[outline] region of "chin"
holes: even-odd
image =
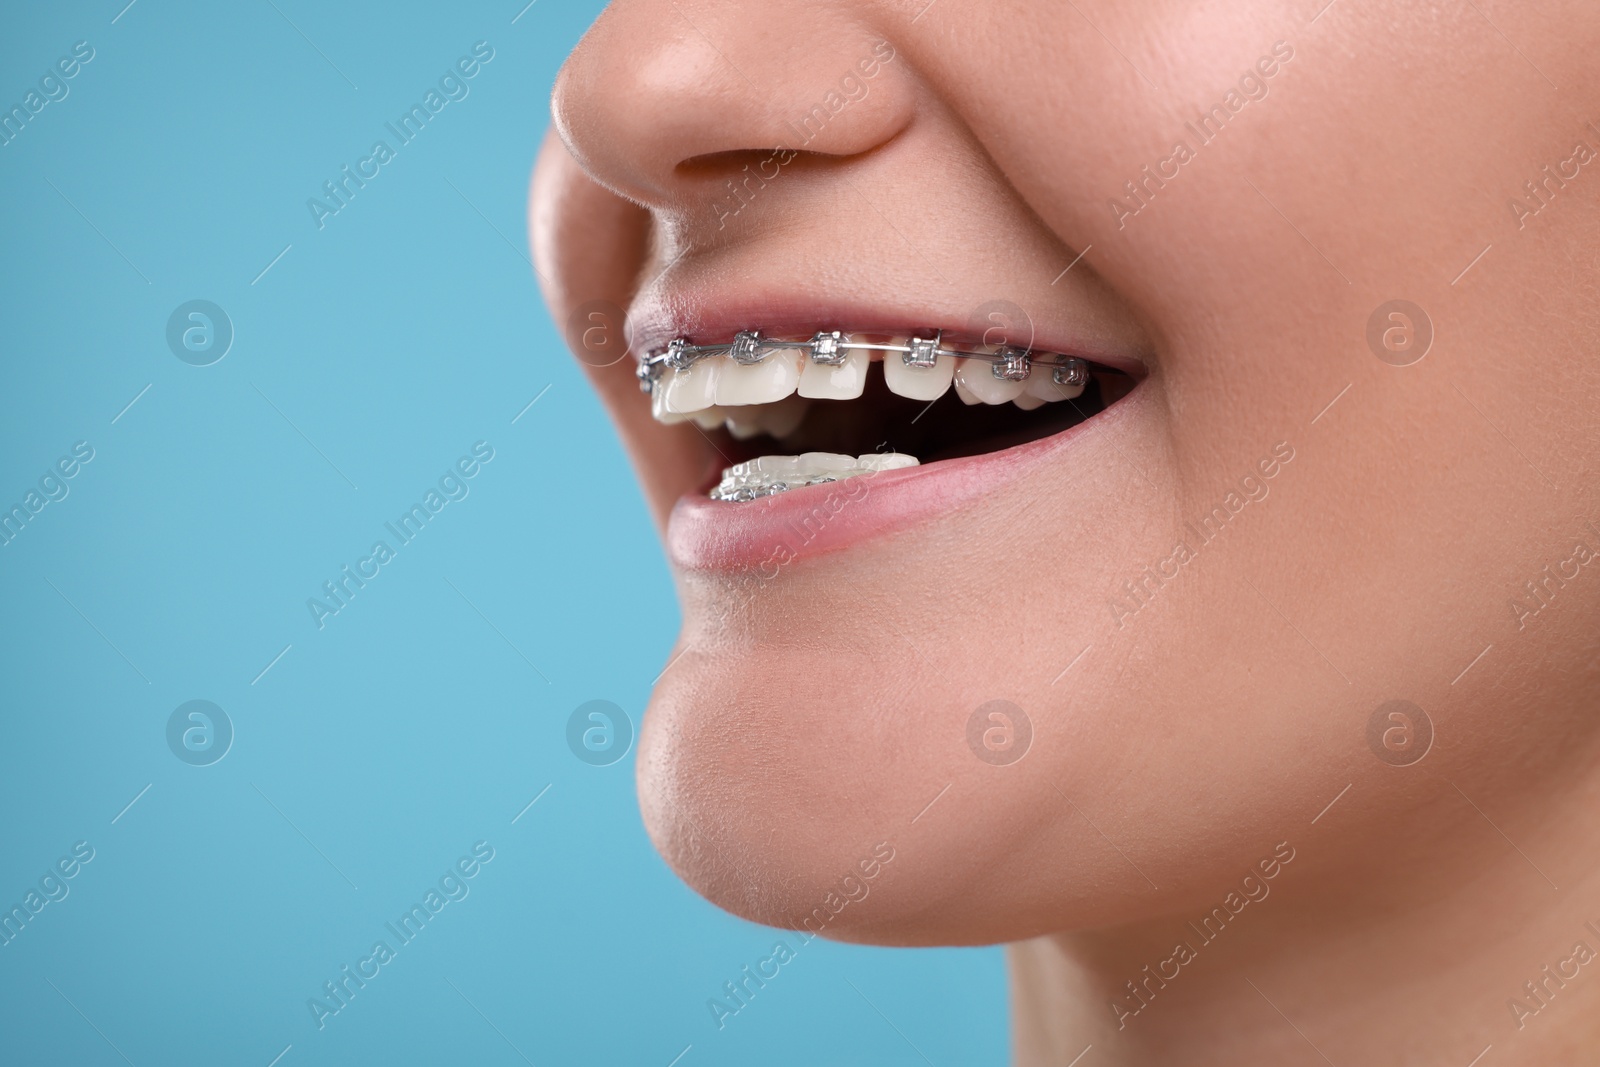
[[[989,944],[1120,921],[1181,905],[1183,889],[1164,877],[1159,894],[1082,817],[1142,827],[1130,844],[1150,867],[1157,841],[1180,864],[1193,826],[1169,813],[1211,774],[1203,741],[1188,762],[1181,737],[1156,758],[1130,750],[1126,723],[1143,719],[1142,738],[1181,712],[1119,682],[1124,663],[1075,657],[1087,642],[1060,636],[1103,626],[1094,567],[1066,569],[1045,584],[1037,570],[986,568],[971,546],[994,542],[1038,493],[1061,493],[1050,481],[1082,477],[1057,463],[1003,490],[981,492],[959,483],[938,495],[947,510],[936,523],[907,523],[897,494],[911,492],[917,508],[936,496],[897,471],[869,477],[808,545],[790,535],[792,552],[776,558],[725,536],[678,571],[685,626],[644,716],[636,781],[645,824],[658,851],[685,882],[715,905],[751,921],[846,941],[900,946]],[[830,510],[820,486],[750,502],[712,505],[737,518],[742,509],[801,505],[796,514]],[[1103,537],[1135,537],[1105,504],[1060,521],[1069,538],[1097,528]],[[1231,864],[1224,849],[1188,857],[1188,880],[1249,863],[1251,845]],[[1129,786],[1153,762],[1161,788]],[[1126,815],[1107,814],[1109,798],[1131,793]],[[1132,395],[1121,418],[1136,419],[1142,401]],[[755,516],[765,527],[802,521]],[[1208,716],[1181,709],[1194,729]]]

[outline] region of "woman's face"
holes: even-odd
[[[1509,806],[1591,756],[1594,730],[1576,698],[1594,685],[1600,554],[1595,272],[1600,173],[1596,15],[1580,1],[1527,7],[1320,1],[617,0],[563,69],[532,197],[537,259],[553,309],[630,448],[678,578],[684,629],[648,708],[637,761],[642,813],[659,850],[697,890],[734,913],[792,926],[824,907],[829,937],[889,943],[981,943],[1160,915],[1208,898],[1288,840],[1329,892],[1374,872],[1440,871],[1446,829],[1473,816],[1447,782]],[[742,443],[724,431],[656,422],[621,343],[620,307],[636,357],[679,337],[712,345],[748,328],[787,338],[833,329],[886,341],[928,330],[1092,359],[1099,383],[1071,404],[968,406],[952,393],[928,407],[886,394],[875,362],[862,400],[815,400],[794,435]],[[705,496],[732,460],[832,443],[917,455],[923,465],[732,503]],[[882,844],[869,898],[835,911],[841,886]],[[724,393],[729,418],[778,429],[799,402],[752,412]],[[1038,437],[1064,405],[1089,418]]]

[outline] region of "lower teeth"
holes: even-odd
[[[809,452],[798,456],[765,456],[737,464],[724,470],[722,480],[708,495],[714,500],[744,502],[796,488],[920,465],[915,457],[898,453],[877,453],[858,456],[821,452]]]

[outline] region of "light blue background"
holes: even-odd
[[[9,509],[80,439],[96,455],[0,554],[3,650],[0,903],[9,909],[75,841],[89,840],[96,856],[0,955],[0,1062],[79,1065],[432,1063],[645,1064],[990,1064],[1006,1059],[1004,977],[999,951],[891,951],[811,943],[719,1033],[705,1003],[779,935],[723,914],[682,886],[651,850],[634,805],[631,756],[607,768],[580,763],[564,741],[567,715],[588,699],[612,699],[637,720],[678,625],[669,576],[619,447],[547,318],[526,260],[525,192],[555,70],[601,5],[550,0],[471,4],[102,1],[9,8],[0,19],[0,106],[10,108],[80,39],[96,55],[0,154],[0,504]],[[479,839],[496,858],[319,1033],[306,1004]],[[376,539],[478,440],[492,444],[496,458],[320,632],[305,602]],[[319,232],[305,202],[351,164],[477,40],[496,50],[471,85]],[[222,305],[237,331],[230,353],[208,368],[181,363],[164,340],[169,313],[197,297]],[[208,768],[185,765],[166,746],[167,717],[189,699],[215,700],[237,730],[231,752]]]

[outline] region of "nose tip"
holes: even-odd
[[[911,120],[912,96],[905,63],[889,40],[861,21],[849,5],[828,3],[773,4],[754,17],[745,4],[723,0],[620,0],[608,8],[566,63],[558,78],[552,103],[556,127],[576,158],[594,178],[617,193],[653,208],[670,209],[760,155],[780,151],[835,157],[857,156],[893,139]]]

